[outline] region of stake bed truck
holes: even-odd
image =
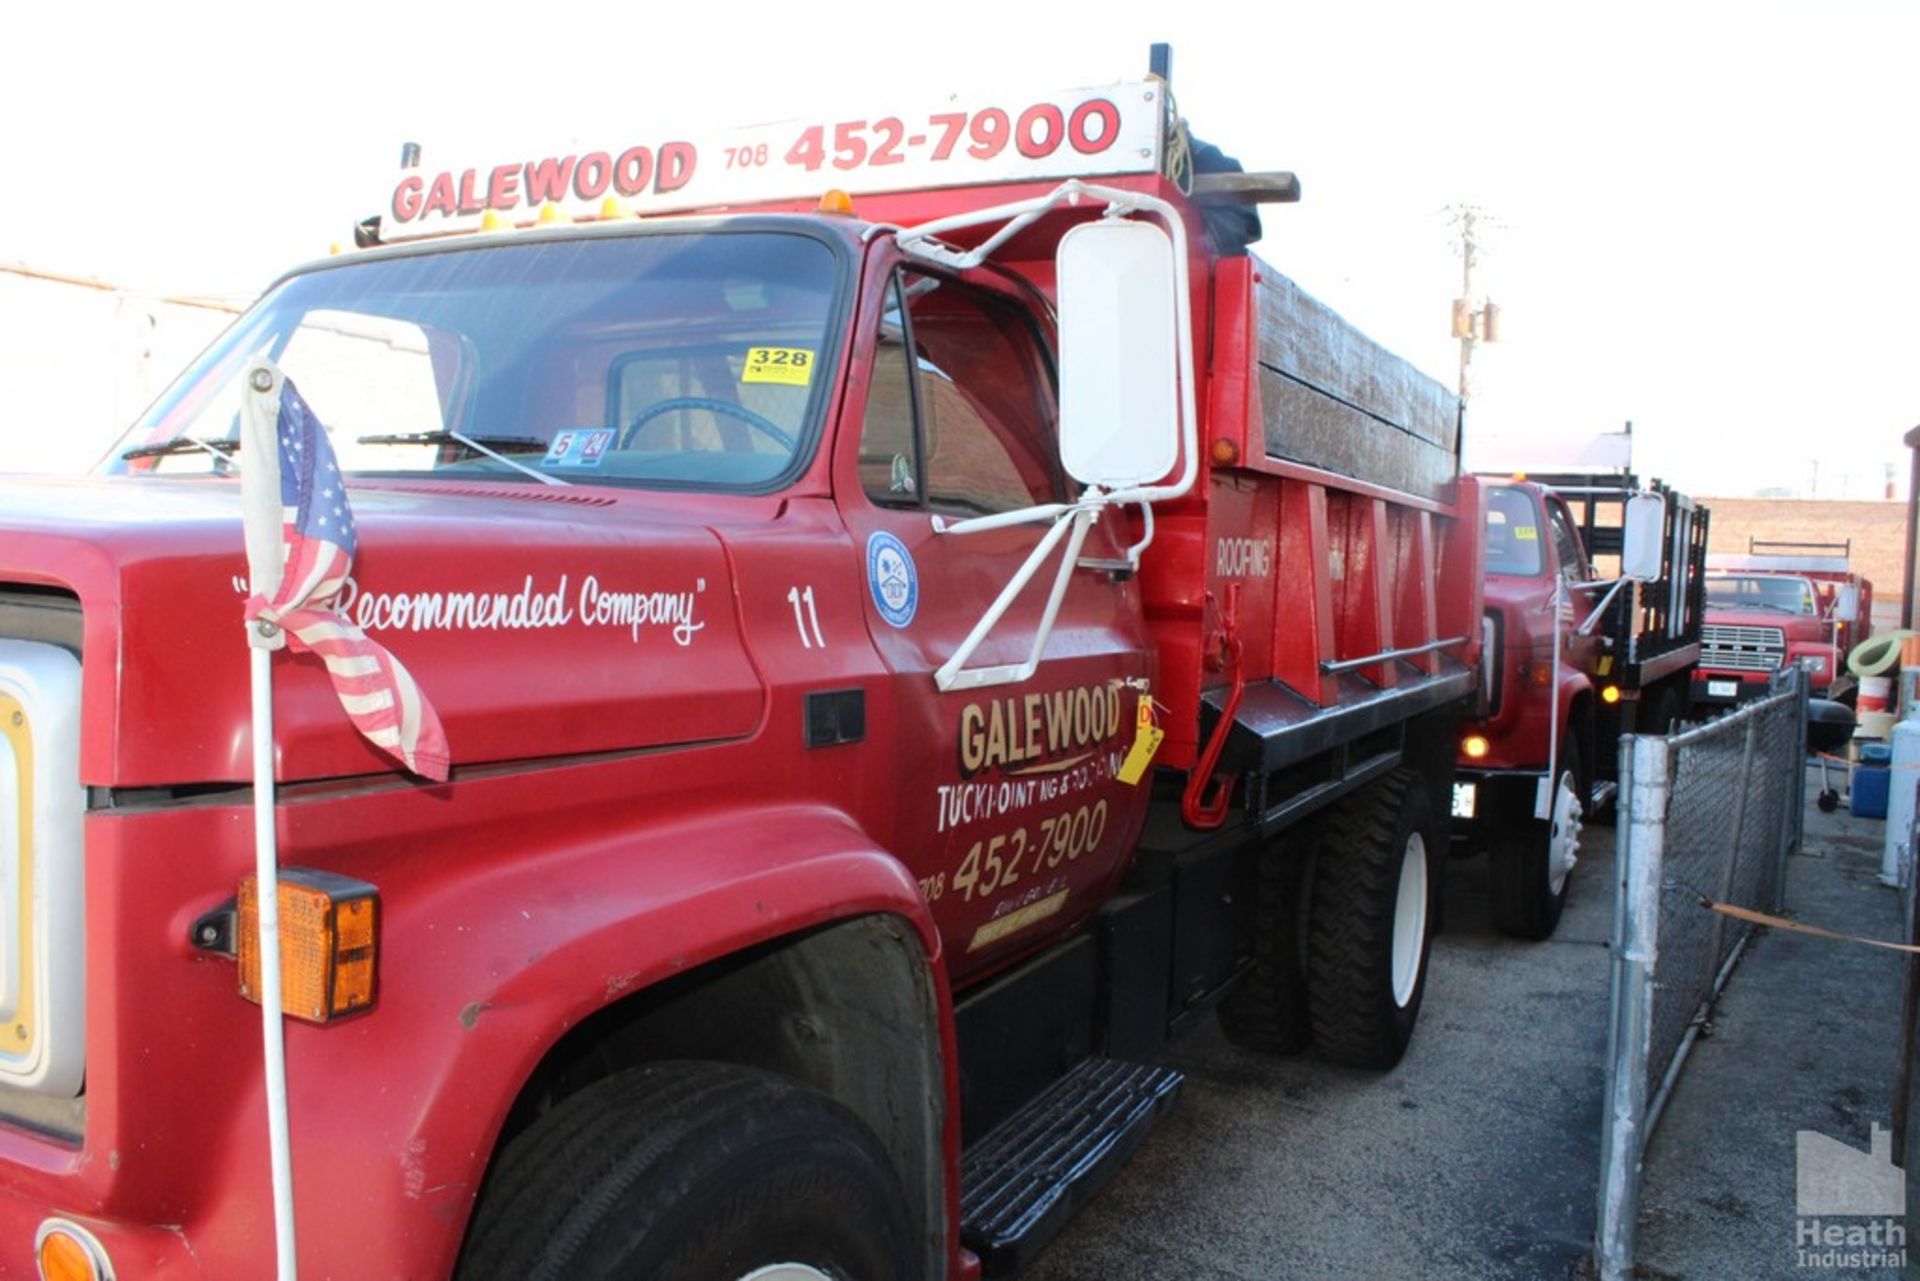
[[[1689,709],[1690,682],[1701,659],[1708,511],[1656,481],[1645,489],[1628,473],[1573,474],[1487,479],[1486,579],[1483,654],[1485,670],[1477,713],[1463,729],[1453,813],[1460,852],[1488,851],[1490,911],[1497,926],[1515,936],[1540,939],[1553,933],[1564,907],[1584,818],[1609,800],[1616,784],[1620,736],[1631,733],[1666,734]],[[1595,563],[1618,573],[1601,577]]]

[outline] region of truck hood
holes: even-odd
[[[1709,626],[1778,627],[1790,639],[1801,641],[1827,640],[1830,636],[1830,625],[1811,615],[1790,614],[1782,611],[1761,609],[1711,608],[1705,612],[1704,621]]]
[[[742,640],[723,543],[695,518],[649,515],[648,495],[553,487],[390,482],[352,490],[360,546],[343,603],[345,614],[402,661],[442,717],[455,767],[722,740],[749,735],[763,718],[766,692]],[[214,478],[0,478],[0,592],[23,583],[77,595],[84,618],[82,776],[88,784],[126,787],[246,781],[250,777],[248,649],[242,627],[247,574],[237,482]],[[389,772],[396,767],[352,730],[317,657],[285,651],[274,658],[278,774],[287,781]]]

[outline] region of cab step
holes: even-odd
[[[962,1242],[979,1257],[985,1277],[1007,1276],[1024,1269],[1137,1148],[1153,1124],[1177,1096],[1185,1075],[1174,1069],[1101,1058],[1085,1060],[967,1148],[962,1161]]]

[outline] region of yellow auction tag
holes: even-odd
[[[1149,696],[1142,695],[1138,703],[1136,737],[1117,775],[1118,780],[1128,785],[1137,785],[1142,779],[1165,735],[1165,731],[1152,724],[1152,703]]]
[[[1514,527],[1514,536],[1517,541],[1537,541],[1537,530],[1534,526],[1526,525],[1519,525]]]
[[[767,383],[807,387],[811,380],[813,365],[813,352],[807,349],[764,347],[753,347],[748,350],[741,376],[741,383]]]

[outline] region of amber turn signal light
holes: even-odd
[[[98,1240],[89,1232],[75,1224],[59,1219],[49,1219],[42,1223],[37,1235],[35,1254],[39,1275],[46,1281],[110,1281],[113,1271]]]
[[[1602,688],[1601,697],[1603,702],[1610,705],[1619,703],[1622,695],[1620,688],[1615,685],[1608,685]]]
[[[1490,749],[1489,739],[1481,735],[1475,734],[1466,736],[1461,743],[1462,752],[1470,759],[1482,759],[1487,755]]]
[[[374,886],[335,874],[306,868],[284,868],[279,873],[280,952],[282,967],[282,1010],[286,1015],[318,1024],[372,1007],[375,996],[378,920],[378,893]],[[260,1003],[260,938],[256,880],[247,876],[238,891],[235,936],[241,996]]]

